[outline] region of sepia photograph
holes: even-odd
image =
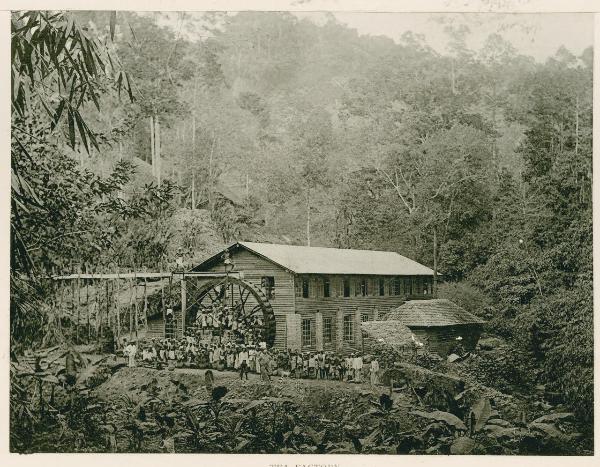
[[[339,11],[292,9],[288,11],[11,10],[10,15],[10,235],[10,302],[9,448],[11,453],[135,453],[594,456],[594,361],[592,183],[594,13],[520,13]]]

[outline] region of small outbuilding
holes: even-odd
[[[409,328],[418,341],[422,342],[429,351],[437,353],[441,356],[446,356],[460,343],[465,350],[470,351],[474,349],[482,332],[484,321],[451,301],[446,299],[432,299],[428,300],[411,300],[396,308],[386,315],[385,321],[394,323],[389,327],[395,327],[398,322]]]
[[[411,330],[399,321],[368,321],[361,323],[362,335],[362,351],[369,354],[379,348],[389,348],[396,352],[408,357],[415,353],[415,339]]]

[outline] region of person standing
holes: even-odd
[[[315,378],[316,376],[316,359],[314,354],[310,352],[309,357],[308,363],[309,371],[309,378],[313,378],[313,374]]]
[[[354,354],[351,354],[351,356],[345,358],[344,363],[345,370],[346,376],[346,381],[350,381],[350,380],[353,376],[353,364]]]
[[[327,372],[328,374],[327,368],[328,362],[328,358],[325,353],[322,350],[319,356],[319,365],[320,375],[321,379],[327,379]]]
[[[241,367],[241,363],[245,361],[246,362],[246,366],[248,365],[249,357],[249,355],[248,350],[247,350],[245,345],[242,345],[242,346],[241,350],[239,354],[239,359],[240,365]]]
[[[248,365],[246,360],[242,360],[239,370],[240,372],[240,380],[244,380],[243,379],[245,375],[246,380],[248,380]]]
[[[321,363],[320,356],[320,352],[318,352],[318,353],[314,355],[315,367],[315,377],[316,379],[320,379],[321,375],[320,371],[321,369]]]
[[[136,365],[135,360],[137,352],[137,348],[136,344],[133,342],[129,345],[128,358],[128,366],[131,367],[135,367]]]
[[[175,346],[174,342],[170,339],[169,338],[168,345],[168,358],[170,361],[174,361],[176,357],[175,356]]]
[[[363,357],[359,354],[356,354],[353,360],[354,376],[354,378],[356,383],[361,383],[362,381]]]
[[[300,351],[297,351],[296,358],[296,378],[299,378],[298,379],[302,377],[304,372],[304,360],[302,355]]]
[[[379,364],[377,359],[373,358],[370,365],[370,375],[371,385],[374,386],[378,384],[379,382]]]
[[[270,376],[269,374],[270,370],[270,366],[268,361],[268,357],[266,355],[264,350],[262,350],[259,357],[260,367],[261,380],[264,381],[269,381],[270,383]]]

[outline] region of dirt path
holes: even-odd
[[[349,398],[365,396],[378,397],[381,393],[388,393],[388,388],[384,386],[371,387],[370,383],[364,382],[359,384],[340,381],[309,379],[298,379],[286,377],[272,376],[270,382],[263,382],[258,374],[248,374],[248,380],[240,380],[239,373],[232,371],[221,371],[211,370],[214,378],[213,386],[224,386],[229,390],[225,399],[232,398],[245,398],[254,399],[275,394],[294,399],[298,397],[303,398],[308,393],[325,393],[330,392],[337,394],[343,393]],[[94,390],[97,396],[106,400],[113,400],[125,394],[135,398],[145,392],[151,383],[155,386],[160,396],[170,398],[176,396],[177,390],[182,390],[191,397],[203,400],[209,398],[205,386],[205,369],[190,369],[160,370],[142,367],[129,368],[125,367],[119,370],[106,381]]]

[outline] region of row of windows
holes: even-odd
[[[301,326],[302,346],[314,346],[316,338],[314,328],[314,319],[306,318],[302,320]],[[354,315],[346,314],[343,318],[343,340],[347,342],[354,342]],[[323,341],[326,345],[332,343],[334,338],[333,332],[332,319],[331,317],[323,317]],[[361,321],[364,322],[369,321],[369,315],[366,313],[361,313]]]
[[[432,278],[426,277],[395,277],[390,279],[386,278],[360,278],[354,279],[346,278],[300,277],[296,282],[296,296],[304,298],[315,298],[365,296],[422,295],[432,294]]]

